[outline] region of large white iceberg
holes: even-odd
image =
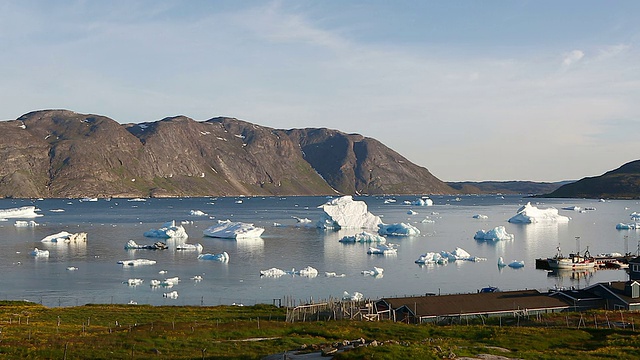
[[[219,254],[209,254],[211,253],[202,254],[198,255],[198,259],[201,260],[210,260],[214,261],[225,262],[225,263],[229,261],[229,256],[227,252],[223,252]]]
[[[387,239],[382,236],[376,234],[372,234],[365,231],[361,232],[352,236],[345,236],[338,242],[347,243],[369,243],[373,242],[380,243],[385,243]]]
[[[382,223],[380,218],[367,211],[367,204],[363,201],[354,201],[351,196],[344,196],[330,200],[319,207],[324,211],[320,219],[317,223],[317,227],[327,229],[342,229],[353,228],[351,229],[375,228]]]
[[[420,230],[413,226],[409,224],[405,223],[398,223],[394,224],[378,224],[379,229],[378,232],[380,235],[395,236],[416,236],[420,234]]]
[[[416,261],[415,259],[415,263],[420,264],[439,264],[443,265],[448,263],[448,257],[443,257],[440,253],[432,252],[427,252],[427,253],[420,255],[420,256]]]
[[[534,206],[532,206],[530,202],[525,205],[519,208],[516,215],[507,220],[511,223],[520,223],[525,224],[542,222],[546,222],[565,223],[569,222],[569,218],[558,214],[558,210],[555,208],[540,209]]]
[[[34,218],[39,217],[44,215],[41,214],[37,214],[36,211],[41,211],[34,206],[22,206],[24,207],[5,209],[0,209],[0,219],[19,218]]]
[[[397,254],[397,249],[394,244],[380,244],[374,247],[370,247],[367,251],[367,254],[382,255],[388,255]]]
[[[233,239],[252,238],[256,238],[261,236],[265,229],[263,228],[257,227],[249,223],[235,222],[218,220],[218,224],[210,227],[204,230],[203,234],[209,237]]]
[[[495,241],[500,240],[513,240],[515,235],[507,233],[504,226],[498,226],[488,231],[481,230],[477,231],[475,235],[474,234],[474,239],[479,240],[491,240]]]
[[[82,232],[74,234],[64,231],[58,233],[47,236],[40,241],[46,243],[83,243],[87,241],[87,233]]]
[[[163,224],[161,228],[157,229],[151,229],[145,232],[144,235],[145,237],[158,238],[166,238],[164,239],[173,238],[187,238],[188,236],[183,226],[181,225],[176,225],[175,221],[170,221]]]

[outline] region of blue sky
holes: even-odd
[[[636,130],[640,127],[640,1],[260,1],[153,1],[0,1],[0,119],[11,120],[31,110],[57,108],[108,116],[122,123],[153,121],[179,114],[201,121],[218,116],[230,116],[272,128],[326,127],[376,138],[444,181],[513,180],[554,181],[598,175],[640,157]]]

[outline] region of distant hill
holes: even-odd
[[[504,194],[515,194],[532,195],[549,193],[564,185],[572,182],[573,181],[552,182],[512,181],[495,181],[469,182],[447,182],[447,184],[462,194],[495,194],[499,193]]]
[[[85,197],[154,197],[189,196],[381,194],[452,194],[456,191],[431,174],[426,168],[416,165],[376,140],[356,134],[346,134],[336,130],[322,129],[303,129],[281,130],[261,126],[231,118],[214,118],[204,121],[197,121],[183,116],[169,117],[158,121],[136,124],[121,124],[105,116],[77,113],[66,110],[42,110],[26,114],[15,120],[0,121],[0,196],[20,198]]]
[[[595,177],[587,177],[573,183],[564,185],[556,190],[543,196],[546,197],[571,198],[584,198],[625,199],[640,199],[640,160],[636,160],[625,164],[616,169]]]

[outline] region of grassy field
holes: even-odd
[[[628,312],[601,312],[558,314],[516,319],[496,319],[453,325],[412,325],[388,322],[337,321],[296,323],[285,323],[285,309],[267,305],[249,306],[188,307],[131,305],[91,305],[61,308],[47,308],[37,304],[18,302],[0,302],[0,358],[11,359],[259,359],[267,355],[301,348],[318,349],[333,343],[363,338],[368,342],[375,340],[379,346],[360,347],[337,355],[341,359],[391,359],[412,358],[431,359],[489,354],[525,359],[640,359],[640,314]]]

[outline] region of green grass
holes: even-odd
[[[504,320],[500,325],[494,320],[488,325],[476,322],[458,325],[411,325],[391,322],[323,321],[291,324],[284,321],[287,310],[268,305],[259,305],[247,307],[224,306],[208,307],[188,307],[132,305],[91,305],[61,308],[48,308],[36,304],[20,302],[0,302],[0,358],[13,359],[177,359],[259,359],[267,355],[298,349],[305,345],[319,349],[329,344],[362,338],[368,341],[376,340],[384,345],[358,348],[338,355],[337,359],[399,359],[406,358],[439,359],[454,354],[458,356],[473,356],[483,353],[523,359],[640,359],[640,330],[609,328],[604,320],[619,321],[623,315],[625,321],[640,324],[640,313],[594,312],[585,316],[590,322],[580,322],[581,314],[549,314],[542,318],[524,318],[519,322]]]

